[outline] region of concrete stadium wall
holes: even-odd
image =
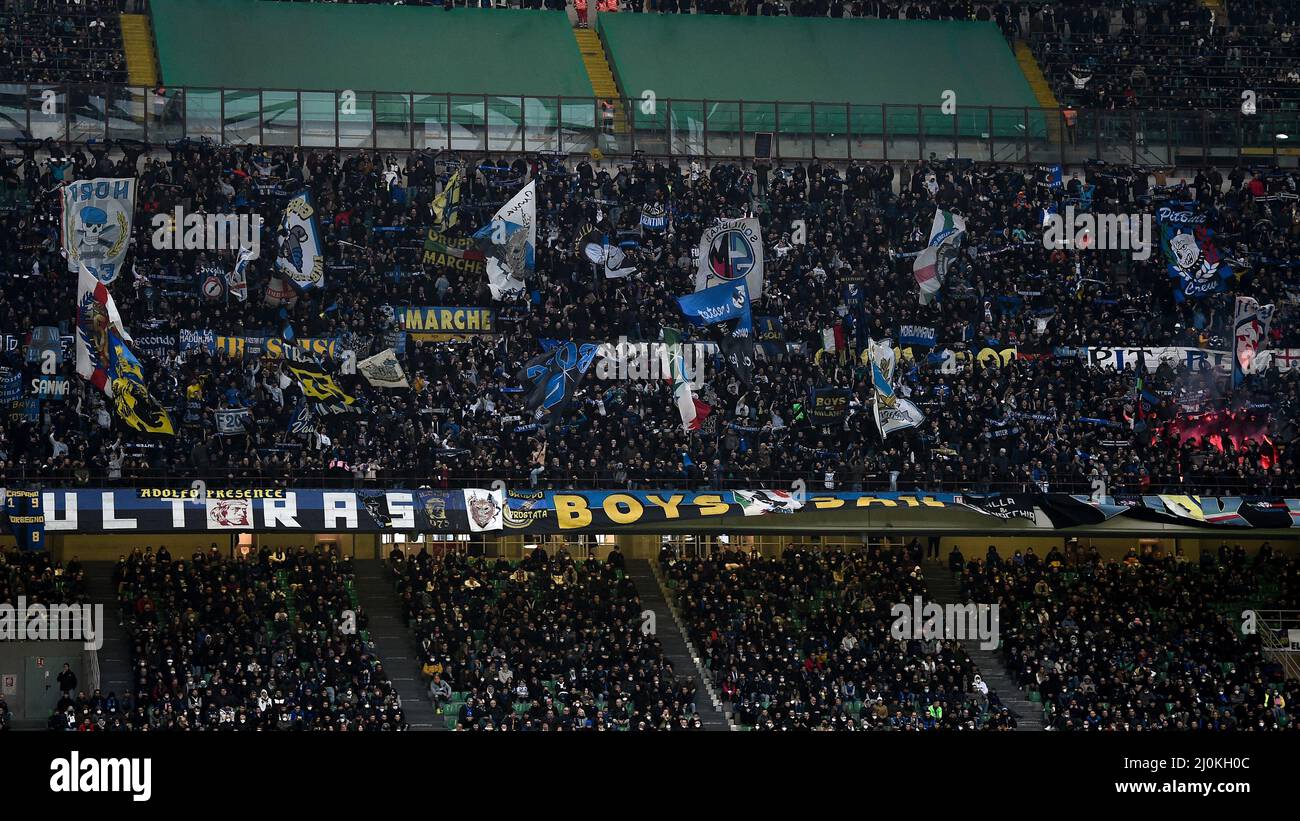
[[[12,713],[15,727],[43,726],[60,697],[57,677],[66,661],[78,680],[77,690],[89,693],[97,686],[97,664],[93,661],[94,650],[87,651],[81,642],[63,641],[0,641],[0,693]]]

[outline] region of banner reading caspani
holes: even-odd
[[[76,274],[83,263],[94,277],[105,284],[113,282],[119,272],[127,251],[132,229],[136,180],[129,178],[98,178],[70,183],[63,188],[62,211],[62,244],[66,255],[68,272]]]

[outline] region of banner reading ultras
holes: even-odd
[[[132,531],[155,533],[233,530],[267,532],[381,532],[391,530],[427,533],[470,533],[503,529],[502,491],[479,489],[433,490],[347,490],[232,488],[143,488],[134,490],[95,489],[42,491],[42,501],[53,508],[45,526],[48,532],[93,533]]]
[[[847,492],[814,494],[802,499],[782,490],[690,491],[535,491],[395,489],[381,490],[206,488],[202,493],[186,488],[42,490],[43,531],[61,533],[221,531],[293,532],[548,533],[588,530],[613,533],[622,528],[652,528],[659,523],[726,519],[737,526],[747,517],[789,514],[794,522],[808,517],[810,530],[816,527],[815,513],[857,510],[896,513],[922,510],[940,517],[952,516],[968,528],[972,513],[983,517],[989,530],[1037,528],[1046,529],[1100,524],[1116,517],[1202,528],[1300,529],[1300,500],[1271,497],[1205,497],[1167,494],[1094,498],[1060,493],[977,494],[884,492],[876,493]],[[3,522],[0,531],[15,532],[17,523]],[[762,526],[752,520],[743,526]]]

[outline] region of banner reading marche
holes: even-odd
[[[448,268],[460,272],[474,274],[482,274],[486,272],[486,257],[472,238],[454,238],[432,228],[427,233],[424,244],[423,263],[431,266]]]
[[[396,309],[398,319],[405,331],[418,340],[430,335],[439,334],[496,334],[496,317],[494,309],[485,307],[427,307],[407,306]]]
[[[764,251],[761,236],[760,221],[756,218],[722,220],[704,230],[699,243],[695,291],[699,292],[722,283],[746,282],[748,295],[752,303],[761,302],[764,279]]]
[[[62,191],[62,243],[67,259],[67,268],[70,273],[78,273],[83,264],[97,280],[106,284],[115,281],[127,252],[132,230],[136,180],[128,178],[97,178],[69,183]]]

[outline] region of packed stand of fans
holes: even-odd
[[[1103,560],[1095,549],[1062,551],[1054,548],[1041,558],[1032,551],[1004,559],[991,545],[985,558],[956,556],[951,564],[960,570],[965,595],[974,601],[1000,603],[1002,651],[1008,670],[1044,709],[1043,724],[1053,730],[1275,730],[1296,728],[1297,681],[1287,678],[1282,664],[1264,654],[1258,633],[1243,635],[1243,610],[1278,607],[1277,595],[1289,585],[1293,597],[1298,563],[1274,553],[1267,544],[1252,558],[1239,545],[1202,553],[1199,563],[1188,562],[1179,548],[1173,555],[1158,556],[1148,547],[1119,561]]]
[[[757,730],[851,730],[1014,729],[1016,720],[984,682],[958,640],[897,639],[891,634],[892,606],[926,596],[918,546],[904,550],[872,548],[854,553],[788,548],[779,560],[727,549],[707,559],[678,559],[667,548],[659,559],[691,639],[723,700],[729,703],[739,724]]]
[[[91,699],[62,699],[50,721],[51,729],[209,731],[397,731],[407,729],[399,698],[370,643],[352,588],[352,559],[339,557],[335,548],[262,549],[258,554],[231,559],[222,557],[214,544],[209,553],[197,552],[189,561],[172,557],[165,547],[138,549],[120,559],[113,573],[131,649],[135,694],[95,693]],[[345,632],[344,609],[356,614],[356,632]]]
[[[9,474],[82,482],[197,475],[241,482],[397,481],[430,478],[437,486],[495,479],[548,486],[744,486],[806,478],[819,489],[1090,489],[1098,476],[1114,491],[1210,490],[1250,486],[1273,494],[1295,488],[1297,369],[1254,374],[1229,394],[1226,375],[1166,362],[1143,385],[1158,403],[1136,403],[1134,373],[1093,370],[1061,347],[1145,345],[1229,348],[1234,293],[1280,302],[1268,347],[1297,346],[1294,258],[1300,257],[1295,173],[1206,170],[1188,184],[1153,187],[1145,170],[1096,165],[1054,187],[1040,170],[988,165],[757,164],[641,161],[606,167],[545,156],[469,163],[453,238],[471,234],[528,179],[537,180],[539,229],[533,301],[493,303],[484,275],[423,263],[423,241],[433,218],[429,204],[453,170],[448,158],[417,152],[403,164],[382,155],[229,147],[190,141],[170,144],[170,159],[150,159],[124,142],[125,160],[103,152],[22,163],[21,184],[37,204],[32,213],[0,214],[0,248],[15,274],[0,283],[7,328],[56,323],[68,334],[76,284],[59,253],[58,180],[139,173],[138,213],[128,267],[112,288],[126,327],[138,335],[205,329],[224,335],[338,339],[360,359],[394,344],[401,306],[493,306],[498,333],[462,343],[409,343],[402,360],[413,388],[377,393],[359,377],[342,377],[364,400],[362,422],[332,425],[322,435],[289,433],[295,395],[279,361],[177,350],[142,352],[151,393],[173,412],[179,435],[146,441],[119,426],[101,396],[64,364],[77,393],[64,402],[45,403],[39,421],[11,415],[0,428],[0,455]],[[752,386],[744,386],[716,359],[698,396],[714,409],[701,431],[685,435],[667,382],[586,380],[571,408],[550,425],[531,430],[515,374],[540,349],[537,339],[656,341],[664,328],[686,325],[674,297],[694,291],[696,244],[713,220],[749,213],[761,218],[768,262],[763,296],[753,313],[774,316],[782,330],[759,346]],[[1123,251],[1048,251],[1042,240],[1042,208],[1151,212],[1167,201],[1192,201],[1217,213],[1216,241],[1242,270],[1223,293],[1178,303],[1159,249],[1140,262]],[[262,214],[266,228],[245,301],[200,296],[198,271],[232,266],[232,252],[155,250],[151,217],[177,208]],[[868,342],[897,339],[903,324],[935,327],[939,349],[1018,351],[1002,368],[970,356],[952,371],[923,347],[903,352],[900,390],[929,416],[920,428],[880,442],[872,415]],[[326,261],[326,286],[285,306],[261,297],[275,265],[276,231],[287,196],[304,184],[313,189]],[[937,302],[919,305],[911,258],[923,246],[937,207],[965,215],[968,238]],[[623,279],[598,278],[577,247],[584,224],[639,244],[629,255],[639,273]],[[850,413],[842,424],[815,426],[806,414],[810,388],[850,388]],[[1187,427],[1183,415],[1227,408],[1259,419],[1249,435]],[[215,436],[214,410],[248,407],[255,422],[246,435]],[[639,230],[641,206],[663,204],[671,220],[666,231]],[[806,244],[791,241],[794,221],[804,220]]]
[[[469,559],[453,553],[434,558],[425,550],[405,558],[396,549],[390,559],[407,620],[418,644],[430,696],[450,728],[477,731],[693,731],[703,726],[695,711],[695,688],[688,671],[675,672],[655,635],[642,629],[642,606],[634,584],[623,572],[622,554],[615,550],[607,560],[577,560],[561,547],[553,558],[540,546],[523,561]]]
[[[1238,0],[1230,5],[1229,20],[1215,19],[1199,0],[1114,1],[1099,5],[1089,0],[1060,0],[1056,2],[999,2],[887,0],[695,0],[632,0],[621,5],[628,12],[724,14],[778,16],[994,22],[1010,39],[1028,39],[1057,97],[1066,104],[1091,109],[1119,108],[1236,110],[1241,106],[1243,90],[1254,91],[1256,107],[1294,109],[1300,100],[1300,8],[1259,0]],[[0,15],[0,80],[35,83],[126,84],[126,69],[116,12],[122,11],[122,0],[22,0]],[[406,6],[493,6],[489,0],[400,0]],[[594,10],[618,10],[619,4],[576,1],[577,21],[584,26]],[[511,6],[536,9],[564,9],[564,0],[512,0]]]
[[[6,3],[0,14],[0,83],[49,83],[87,85],[126,85],[127,73],[119,17],[123,4],[122,0],[20,0]],[[75,98],[68,103],[76,106]]]
[[[1229,21],[1210,21],[1210,9],[1194,1],[1170,12],[1140,4],[1098,9],[1091,3],[1075,4],[1055,11],[1053,23],[1033,33],[1034,51],[1059,100],[1086,109],[1138,108],[1242,111],[1243,91],[1253,91],[1252,112],[1280,109],[1295,111],[1300,104],[1300,10],[1292,4],[1232,3]]]

